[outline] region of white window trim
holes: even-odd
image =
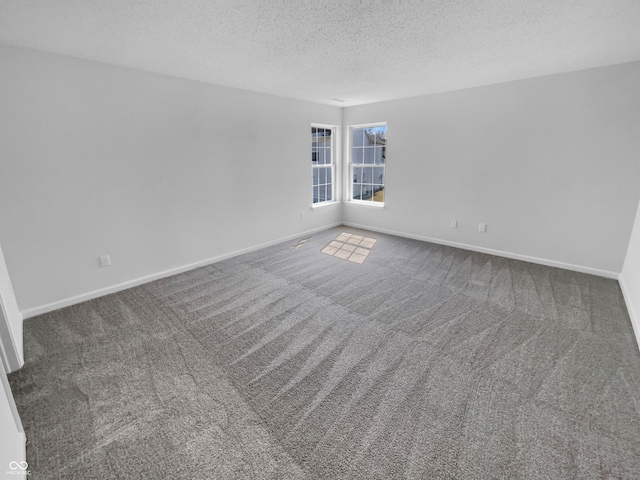
[[[385,126],[388,134],[388,126],[387,122],[373,122],[368,123],[348,125],[346,133],[348,139],[346,143],[347,147],[346,152],[346,159],[343,171],[344,185],[345,204],[371,207],[381,209],[385,207],[387,195],[387,167],[385,162],[385,181],[384,186],[385,198],[385,202],[376,202],[365,200],[365,201],[351,198],[353,194],[352,181],[352,157],[351,159],[353,137],[352,130],[359,128]]]
[[[310,127],[314,128],[332,129],[332,161],[331,166],[332,184],[332,200],[313,203],[313,188],[312,189],[310,197],[311,205],[313,209],[334,205],[340,203],[340,200],[337,193],[341,191],[338,187],[339,177],[336,175],[339,170],[339,162],[340,140],[338,136],[339,127],[335,125],[311,123]],[[313,164],[311,164],[310,178],[313,179]],[[313,187],[313,180],[311,186]]]

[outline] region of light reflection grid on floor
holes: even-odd
[[[370,253],[376,241],[376,239],[359,235],[342,232],[324,248],[320,252],[358,264],[362,264]]]

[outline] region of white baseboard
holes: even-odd
[[[629,289],[626,284],[625,277],[621,272],[618,279],[619,283],[626,305],[627,309],[631,322],[632,327],[635,335],[637,344],[640,350],[640,316],[637,311],[633,303]]]
[[[445,240],[417,235],[364,225],[347,222],[343,222],[343,225],[402,237],[417,240],[469,250],[517,260],[570,270],[617,280],[620,273],[577,265],[514,253]]]
[[[62,308],[130,288],[159,279],[167,277],[200,267],[204,266],[280,243],[341,225],[389,234],[407,238],[429,242],[519,260],[591,274],[613,279],[619,279],[619,273],[576,265],[498,250],[401,232],[348,222],[338,222],[285,237],[268,242],[171,269],[131,280],[125,282],[64,299],[22,311],[22,317],[25,319]],[[634,323],[634,328],[638,327]]]
[[[103,296],[130,288],[159,279],[167,277],[234,257],[307,235],[311,234],[341,225],[341,221],[327,225],[264,243],[203,260],[189,264],[131,280],[107,287],[60,300],[22,311],[22,317],[25,319]]]

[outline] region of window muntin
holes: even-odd
[[[387,129],[386,124],[370,124],[372,125],[354,126],[350,127],[351,133],[351,148],[350,169],[351,187],[350,198],[355,201],[372,203],[381,205],[384,203],[385,169],[387,138]]]
[[[312,147],[311,151],[312,169],[312,204],[315,205],[335,201],[335,137],[336,127],[332,126],[311,125],[311,137]]]

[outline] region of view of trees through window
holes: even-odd
[[[352,200],[366,201],[384,203],[385,169],[387,134],[387,128],[386,125],[352,127],[351,158]]]

